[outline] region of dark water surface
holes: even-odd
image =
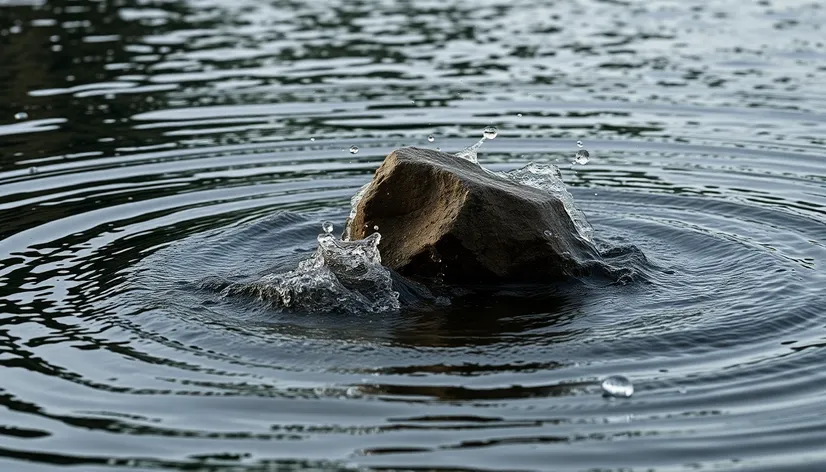
[[[117,469],[160,470],[388,469],[455,470],[826,470],[826,13],[822,1],[396,1],[122,0],[80,1],[0,0],[0,471],[44,470],[63,464],[85,471]],[[499,138],[484,145],[479,160],[492,170],[509,170],[533,160],[557,165],[602,242],[638,246],[650,261],[628,285],[590,281],[537,294],[471,298],[440,310],[347,316],[275,311],[253,300],[226,300],[187,284],[208,275],[250,274],[274,266],[288,267],[314,248],[321,221],[344,222],[350,197],[391,149],[404,144],[457,150],[474,142],[489,123],[500,127]],[[628,400],[602,398],[598,380],[621,373],[635,381],[636,394]],[[580,138],[593,157],[585,167],[570,164]]]

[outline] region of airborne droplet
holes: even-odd
[[[349,151],[351,154],[355,154],[359,152],[359,148],[356,146],[354,145],[350,147]]]
[[[432,142],[431,143],[435,141],[435,139],[434,134],[433,136],[432,134],[427,137],[428,142]]]
[[[579,139],[576,143],[576,145],[580,148],[584,147],[583,146],[583,142],[580,140]]]
[[[631,381],[627,377],[619,375],[607,377],[601,384],[602,389],[605,395],[616,397],[631,397],[634,392],[634,387]]]
[[[334,227],[332,223],[328,221],[326,221],[322,224],[322,228],[325,234],[332,234]]]
[[[28,118],[28,114],[25,112],[19,112],[15,114],[14,117],[17,120],[24,120]]]
[[[582,165],[588,164],[590,156],[589,151],[582,149],[578,151],[577,152],[575,156],[575,163]]]
[[[484,133],[483,136],[487,139],[494,139],[497,137],[498,131],[496,127],[492,126],[488,126],[484,129]]]

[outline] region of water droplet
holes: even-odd
[[[22,30],[22,29],[19,25],[15,25],[9,28],[9,32],[12,34],[19,34]]]
[[[553,237],[553,233],[549,230],[545,230],[543,233],[546,237],[551,238]]]
[[[435,149],[440,152],[442,150],[440,149],[442,148],[438,147]]]
[[[583,142],[580,140],[579,139],[576,143],[576,145],[580,148],[584,147],[583,146]]]
[[[328,221],[325,221],[322,225],[322,227],[323,231],[327,234],[332,234],[334,227],[332,223]]]
[[[498,136],[498,131],[496,127],[492,126],[487,126],[484,130],[483,136],[487,139],[494,139]]]
[[[523,116],[520,112],[519,114],[518,112],[517,117],[521,117],[520,118]]]
[[[627,377],[619,375],[607,377],[601,384],[602,389],[605,395],[616,397],[631,397],[634,392],[634,387],[631,381]]]
[[[374,225],[373,227],[374,231],[378,231],[379,230],[379,226],[378,225]]]
[[[434,143],[435,139],[434,135],[430,134],[427,138],[428,141],[432,143],[433,141]]]
[[[33,166],[28,169],[29,174],[31,174],[33,175],[38,173],[39,171],[39,169],[38,168]]]
[[[349,151],[351,154],[355,154],[359,152],[359,148],[356,146],[354,145],[350,147]]]
[[[315,140],[314,136],[313,138],[312,136],[310,139],[311,142],[314,142]]]
[[[28,114],[25,112],[19,112],[15,114],[14,117],[17,120],[24,120],[28,118]]]
[[[589,151],[582,149],[578,151],[577,152],[575,156],[575,163],[582,165],[588,164],[590,156]]]

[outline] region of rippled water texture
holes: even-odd
[[[826,46],[826,6],[814,1],[352,1],[171,0],[139,1],[0,0],[0,471],[26,471],[71,464],[84,471],[124,468],[162,470],[387,469],[468,470],[826,470],[826,270]],[[236,280],[291,268],[311,254],[325,219],[342,228],[351,198],[390,150],[403,144],[459,151],[477,140],[487,125],[498,126],[499,136],[479,149],[480,164],[504,172],[534,161],[556,165],[594,230],[593,237],[639,276],[624,285],[598,281],[454,299],[442,308],[348,315],[273,309],[251,297],[222,297],[193,283],[208,276]],[[602,397],[601,380],[623,374],[635,385],[632,398]],[[579,139],[591,155],[587,165],[572,164]],[[649,262],[640,266],[630,246],[638,247]]]

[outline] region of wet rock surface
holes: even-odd
[[[601,257],[590,240],[580,234],[562,199],[550,192],[514,181],[504,174],[495,174],[474,163],[454,155],[427,149],[409,147],[396,150],[386,157],[355,207],[347,229],[350,239],[362,239],[379,230],[382,236],[379,246],[383,264],[406,276],[438,279],[448,283],[529,282],[560,280],[588,274]]]

